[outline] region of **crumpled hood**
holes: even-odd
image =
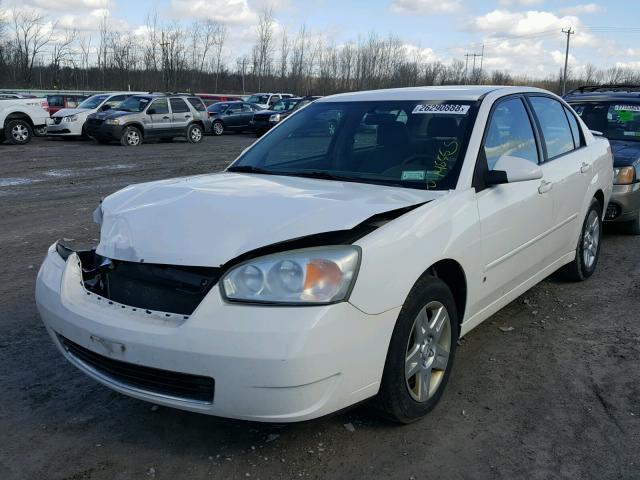
[[[65,108],[67,109],[63,109],[59,110],[52,115],[52,117],[63,117],[72,115],[77,114],[86,113],[92,111],[90,109],[80,108]]]
[[[446,193],[348,182],[343,182],[280,176],[227,173],[219,173],[154,182],[130,186],[107,197],[102,204],[103,213],[100,243],[97,248],[97,253],[106,257],[127,261],[180,265],[217,267],[242,254],[260,247],[313,234],[349,229],[376,214],[429,201]]]
[[[633,141],[611,140],[610,143],[614,159],[614,167],[620,167],[632,165],[640,159],[640,141]]]

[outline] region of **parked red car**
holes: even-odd
[[[51,94],[46,96],[49,106],[49,111],[51,116],[58,111],[65,108],[75,108],[83,101],[88,97],[87,95],[65,94]]]
[[[200,93],[195,94],[200,97],[203,101],[207,107],[215,103],[221,102],[236,101],[241,101],[244,99],[238,96],[228,95],[210,94]]]

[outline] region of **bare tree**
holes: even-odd
[[[13,21],[13,25],[15,40],[15,50],[19,70],[25,84],[32,85],[34,65],[38,56],[45,47],[50,43],[56,24],[51,24],[47,23],[44,16],[34,10],[22,9],[14,9],[11,14]]]
[[[76,41],[78,34],[76,29],[65,29],[59,37],[54,38],[52,42],[53,48],[51,58],[51,69],[52,67],[54,85],[60,86],[60,70],[63,63],[67,61],[72,57],[73,53],[72,47]]]
[[[265,7],[260,11],[257,28],[257,40],[254,49],[254,73],[257,77],[258,81],[258,90],[262,89],[264,79],[270,72],[271,68],[272,56],[274,47],[273,42],[275,21],[273,15],[273,10],[269,7]]]

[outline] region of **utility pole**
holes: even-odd
[[[465,84],[469,83],[468,82],[468,71],[469,57],[473,57],[473,63],[471,72],[474,82],[477,77],[478,73],[476,69],[476,58],[480,56],[480,75],[482,71],[484,49],[484,45],[482,45],[482,51],[480,54],[476,53],[469,53],[465,54],[465,74],[464,72]]]
[[[167,92],[169,91],[169,76],[167,71],[168,63],[168,56],[167,47],[170,46],[170,42],[165,42],[165,36],[163,31],[162,34],[162,40],[160,44],[162,49],[163,67],[163,75],[164,91]]]
[[[572,26],[566,29],[562,29],[562,33],[567,34],[565,60],[563,76],[562,87],[562,95],[564,96],[566,92],[567,72],[568,66],[569,50],[570,40],[570,36],[575,33],[575,30],[572,30]]]
[[[468,54],[468,53],[464,55],[466,59],[465,62],[465,72],[464,74],[465,84],[467,84],[467,78],[468,64],[469,56],[471,56],[471,54]]]
[[[481,81],[482,79],[483,66],[484,50],[484,44],[482,44],[481,54],[480,59],[480,73],[479,77]]]

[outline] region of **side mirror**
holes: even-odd
[[[112,108],[111,105],[107,104],[106,104],[102,106],[101,110],[104,111],[110,110]]]
[[[232,110],[230,109],[225,112],[228,115],[236,114],[237,112],[237,110]]]
[[[543,175],[541,168],[536,164],[529,160],[519,157],[505,155],[499,158],[494,167],[494,169],[485,173],[485,183],[489,186],[507,183],[514,183],[541,179]]]
[[[154,108],[150,108],[147,110],[147,114],[150,115],[156,114],[156,109]]]

